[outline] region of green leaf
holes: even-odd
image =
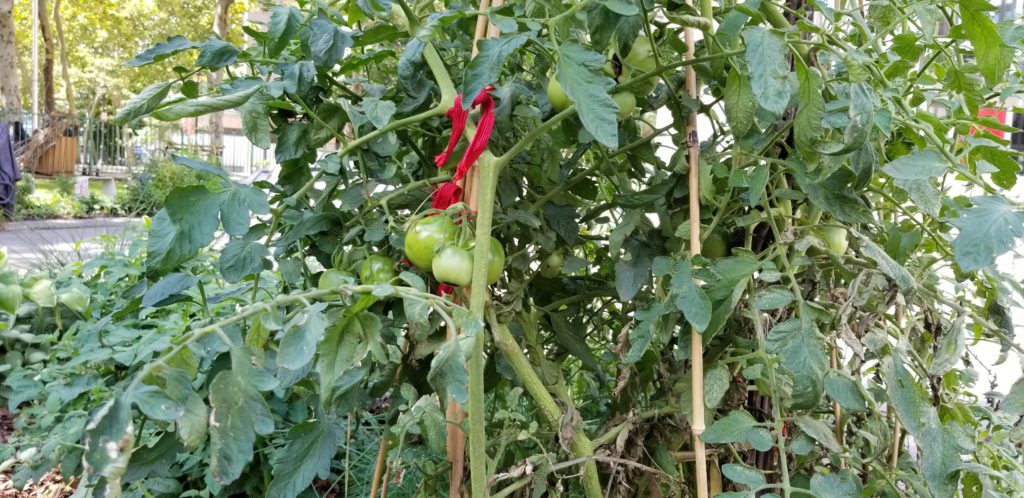
[[[310,486],[317,475],[327,478],[331,462],[338,449],[339,437],[337,429],[321,417],[301,422],[292,427],[288,432],[285,446],[273,461],[273,478],[267,491],[267,496],[273,497],[294,498]]]
[[[268,56],[275,59],[287,46],[290,41],[295,35],[302,21],[302,13],[298,8],[280,5],[276,5],[270,8],[271,17],[269,22],[267,34],[268,38],[267,49]]]
[[[763,452],[767,452],[776,445],[770,433],[767,429],[760,427],[755,427],[747,431],[747,438],[754,449]]]
[[[965,318],[961,317],[953,321],[949,328],[938,342],[938,347],[929,367],[929,372],[931,375],[942,376],[956,365],[961,359],[965,346],[965,336],[963,328]]]
[[[704,398],[706,407],[711,410],[716,409],[721,402],[731,383],[732,377],[728,368],[726,365],[719,364],[704,372],[704,387],[705,385]]]
[[[267,247],[258,242],[242,239],[237,239],[229,242],[222,250],[218,262],[220,272],[227,282],[232,283],[239,282],[247,276],[260,273],[263,269],[269,254]]]
[[[300,120],[283,125],[277,129],[278,138],[275,148],[275,160],[280,163],[300,158],[306,154],[308,132],[309,124]]]
[[[790,319],[775,326],[768,335],[768,352],[778,355],[783,365],[793,375],[793,384],[792,395],[794,408],[808,408],[818,405],[823,390],[824,376],[828,367],[828,360],[823,338],[811,319],[801,309],[801,317],[797,319]]]
[[[819,420],[808,416],[801,416],[797,418],[796,423],[803,431],[821,444],[830,451],[836,453],[842,452],[842,448],[839,444],[831,428]]]
[[[763,163],[755,166],[749,177],[748,192],[749,202],[750,206],[757,206],[764,194],[770,173],[769,164]]]
[[[1016,416],[1020,416],[1024,415],[1024,376],[1015,382],[1011,387],[1009,391],[1002,401],[999,406],[1000,411]]]
[[[861,251],[866,257],[875,261],[881,271],[898,285],[902,291],[906,293],[912,292],[918,287],[913,276],[908,270],[891,258],[885,250],[874,243],[871,239],[855,230],[852,232],[861,240]]]
[[[216,70],[232,64],[237,60],[238,55],[241,51],[234,46],[226,42],[215,37],[210,37],[207,42],[203,44],[196,62],[197,65]]]
[[[261,90],[254,94],[240,109],[242,120],[242,130],[245,135],[253,145],[262,149],[268,149],[272,144],[268,103],[273,101],[272,97],[265,91]]]
[[[819,498],[860,498],[862,495],[862,486],[860,480],[852,470],[848,469],[844,469],[839,471],[826,474],[815,474],[810,481],[810,489]]]
[[[269,214],[269,207],[265,193],[256,187],[234,184],[232,187],[218,192],[219,208],[219,216],[225,232],[233,236],[244,236],[248,231],[251,218],[251,214]]]
[[[838,371],[831,371],[826,375],[824,385],[826,393],[840,405],[845,410],[856,412],[866,411],[867,407],[866,399],[856,380]]]
[[[615,265],[615,287],[620,298],[624,301],[629,301],[650,281],[652,261],[651,252],[647,247],[636,243],[627,245],[629,246],[627,254],[623,255]]]
[[[133,423],[130,402],[122,396],[116,396],[103,405],[87,425],[84,438],[85,448],[83,461],[89,474],[104,477],[116,487],[127,468],[134,446],[135,427]]]
[[[201,397],[194,393],[190,395],[185,404],[185,409],[182,415],[177,422],[177,432],[182,442],[187,448],[194,449],[198,447],[203,441],[207,435],[208,410]]]
[[[262,85],[256,85],[236,93],[186,100],[158,110],[152,113],[153,118],[163,121],[175,121],[188,117],[195,117],[235,108],[240,106],[247,102],[249,98],[262,88]]]
[[[397,109],[396,105],[392,102],[387,100],[382,100],[376,97],[365,97],[361,102],[360,105],[370,122],[378,129],[382,128],[388,124],[395,113]]]
[[[601,144],[613,149],[618,147],[618,128],[617,119],[618,107],[607,92],[615,85],[615,81],[601,73],[606,60],[604,56],[574,42],[566,42],[559,46],[559,59],[557,69],[557,78],[567,96],[574,102],[581,121],[586,129]]]
[[[176,164],[181,165],[197,171],[214,175],[219,177],[226,181],[230,181],[230,177],[224,169],[216,165],[177,154],[171,154],[171,160]]]
[[[165,207],[153,218],[147,248],[147,267],[152,270],[161,271],[169,270],[192,257],[199,249],[204,247],[212,241],[218,225],[218,215],[220,204],[218,196],[200,184],[186,187],[177,187],[168,195]]]
[[[759,290],[753,299],[753,305],[755,309],[761,310],[778,309],[789,305],[794,299],[793,293],[786,287],[776,285],[763,289]]]
[[[598,0],[598,3],[604,6],[616,14],[623,16],[630,16],[637,15],[640,11],[638,7],[632,3],[626,0]]]
[[[1014,58],[1014,51],[1005,45],[994,22],[989,18],[987,11],[993,9],[992,5],[982,0],[959,0],[961,19],[968,38],[971,42],[978,66],[987,83],[992,87],[1000,83]]]
[[[886,164],[882,167],[882,171],[897,180],[924,180],[941,176],[947,171],[946,161],[938,151],[931,149],[919,149]]]
[[[324,15],[319,15],[310,21],[307,29],[304,33],[309,49],[309,53],[315,65],[320,68],[331,68],[343,57],[346,49],[352,47],[353,41],[350,33],[340,28]]]
[[[614,227],[609,235],[609,241],[608,248],[610,254],[618,254],[626,238],[634,232],[644,215],[643,211],[637,210],[629,210],[624,213],[620,221]]]
[[[147,115],[157,109],[168,94],[174,82],[175,81],[170,81],[151,84],[128,101],[117,113],[114,118],[113,123],[118,126],[126,124],[134,120]]]
[[[754,26],[743,30],[742,36],[746,46],[745,56],[750,74],[750,86],[755,97],[760,106],[775,115],[781,116],[788,106],[790,98],[789,67],[786,57],[788,51],[782,36],[761,26]]]
[[[503,65],[507,57],[523,46],[528,39],[526,35],[517,35],[483,39],[478,42],[479,52],[466,67],[461,88],[464,97],[462,104],[464,109],[469,109],[475,97],[488,85],[497,83]]]
[[[731,129],[736,137],[743,137],[749,132],[753,125],[758,104],[753,93],[749,79],[734,67],[728,73],[724,95],[724,108],[727,120]]]
[[[705,443],[716,444],[742,442],[746,440],[748,431],[757,426],[756,420],[748,413],[740,409],[736,409],[731,411],[724,417],[716,421],[699,436]]]
[[[877,99],[870,85],[864,82],[858,82],[849,84],[849,99],[847,113],[847,124],[844,134],[843,144],[830,144],[819,149],[823,152],[830,155],[841,155],[850,153],[864,146],[874,124],[874,112]]]
[[[339,381],[345,373],[359,364],[366,356],[369,350],[369,341],[376,340],[380,333],[381,325],[379,316],[366,312],[345,316],[328,329],[324,338],[319,344],[315,369],[320,379],[321,392],[325,401],[333,400],[339,385]]]
[[[137,55],[132,59],[124,64],[131,67],[139,67],[161,61],[183,51],[200,47],[201,44],[191,42],[183,36],[173,36],[168,38],[165,42],[158,42],[152,47]]]
[[[435,355],[431,363],[431,367],[427,377],[428,381],[441,396],[443,400],[451,399],[461,404],[468,403],[468,373],[466,369],[464,353],[459,340],[451,340],[444,343]]]
[[[617,50],[622,50],[634,41],[643,24],[643,17],[639,15],[622,15],[615,12],[606,6],[593,2],[586,6],[587,24],[593,48],[599,51],[605,51],[614,40]]]
[[[963,211],[958,218],[949,221],[960,230],[953,242],[956,262],[964,272],[971,272],[988,266],[994,263],[996,258],[1014,247],[1015,239],[1024,237],[1024,212],[1017,209],[1003,198],[995,196],[986,196],[973,199],[974,206]]]
[[[123,478],[127,484],[151,475],[170,475],[169,471],[175,463],[177,454],[185,450],[173,432],[167,431],[154,444],[137,448],[132,454]]]
[[[181,273],[172,273],[164,277],[148,289],[143,297],[141,305],[145,307],[159,306],[164,301],[180,293],[193,287],[198,281],[196,277]]]
[[[312,360],[318,345],[323,338],[328,324],[324,311],[327,305],[326,303],[317,303],[306,308],[285,326],[286,331],[281,340],[276,362],[280,367],[292,370],[298,370]]]
[[[865,203],[850,186],[855,179],[852,172],[848,169],[838,169],[825,179],[817,179],[810,177],[805,165],[797,161],[789,161],[800,188],[807,194],[813,204],[831,214],[838,219],[847,223],[871,223],[873,218]]]
[[[762,472],[755,468],[740,464],[724,464],[721,469],[723,475],[735,483],[747,486],[751,488],[756,488],[768,484]]]
[[[256,435],[268,435],[274,430],[274,423],[267,404],[245,373],[232,370],[223,370],[216,375],[209,388],[210,408],[209,422],[210,444],[210,472],[217,484],[226,485],[232,483],[239,477],[246,466],[252,459]]]
[[[689,262],[685,260],[681,260],[676,263],[672,277],[672,286],[677,295],[675,302],[676,307],[682,312],[689,323],[699,332],[705,332],[711,319],[712,309],[711,301],[707,294],[694,280]]]
[[[796,147],[803,157],[810,158],[817,156],[816,145],[823,132],[822,119],[824,112],[824,99],[822,93],[825,85],[819,73],[808,68],[802,59],[797,58],[796,71],[799,83],[799,100],[793,124],[793,132]]]

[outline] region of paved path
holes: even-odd
[[[6,247],[9,265],[26,270],[42,265],[53,264],[64,264],[69,262],[87,259],[98,252],[100,246],[90,239],[102,235],[114,235],[122,233],[129,224],[140,220],[133,218],[98,218],[92,219],[48,220],[4,223],[0,229],[0,247]]]

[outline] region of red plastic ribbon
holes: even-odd
[[[471,107],[479,107],[481,114],[477,127],[477,131],[457,166],[451,182],[440,185],[434,193],[431,205],[433,209],[445,209],[462,200],[463,190],[457,183],[468,174],[470,169],[487,147],[494,126],[494,102],[489,92],[493,90],[493,86],[487,86],[476,96]],[[469,110],[463,109],[461,94],[456,97],[453,107],[446,114],[452,121],[452,132],[446,149],[435,157],[435,165],[440,169],[447,162],[461,138],[468,120]],[[442,296],[454,293],[454,287],[443,283],[438,286],[437,294]]]

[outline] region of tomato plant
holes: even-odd
[[[90,262],[61,276],[1,282],[4,312],[47,329],[48,359],[12,369],[4,381],[24,432],[7,451],[23,480],[57,465],[92,494],[299,496],[317,483],[349,482],[354,495],[368,496],[376,468],[400,485],[402,496],[694,496],[705,472],[726,496],[1022,496],[1024,381],[984,376],[1000,356],[1021,355],[1009,311],[1024,296],[1019,281],[994,263],[1024,236],[1024,206],[1012,195],[1021,156],[999,133],[1012,130],[978,111],[1009,108],[1022,87],[1018,60],[1024,33],[1016,23],[993,23],[978,0],[855,2],[635,2],[510,3],[481,10],[462,2],[311,2],[273,7],[266,27],[252,27],[250,47],[172,38],[137,55],[131,65],[159,63],[173,54],[198,51],[195,63],[170,81],[155,83],[123,106],[119,120],[176,120],[237,108],[249,140],[272,151],[281,169],[275,180],[242,185],[217,166],[177,156],[173,160],[217,181],[175,188],[128,260]],[[457,190],[466,219],[457,238],[426,207]],[[493,129],[469,175],[452,183],[460,158],[493,119]],[[183,84],[228,67],[225,84],[178,97]],[[321,290],[315,276],[362,260],[358,282],[332,275]],[[59,299],[67,281],[93,289],[89,303]],[[494,25],[493,36],[473,43],[478,14]],[[461,139],[452,125],[464,102],[470,123]],[[706,470],[691,461],[704,444],[712,457]],[[447,294],[436,279],[462,287]],[[397,264],[404,254],[420,271]],[[452,158],[442,154],[455,135]],[[707,252],[690,251],[702,238]]]

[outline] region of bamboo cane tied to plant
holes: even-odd
[[[691,327],[691,377],[692,426],[693,442],[695,457],[695,477],[698,498],[708,498],[708,482],[705,446],[699,435],[705,430],[704,411],[704,393],[703,340],[696,328]],[[699,181],[698,167],[699,159],[699,140],[697,132],[696,113],[691,111],[686,129],[687,134],[689,191],[690,245],[690,258],[699,255],[701,251]],[[690,98],[694,100],[698,99],[696,75],[692,65],[687,65],[685,72],[686,87]],[[694,57],[694,38],[693,27],[684,27],[684,37],[687,48],[685,59],[691,61]],[[692,1],[686,2],[692,6]]]

